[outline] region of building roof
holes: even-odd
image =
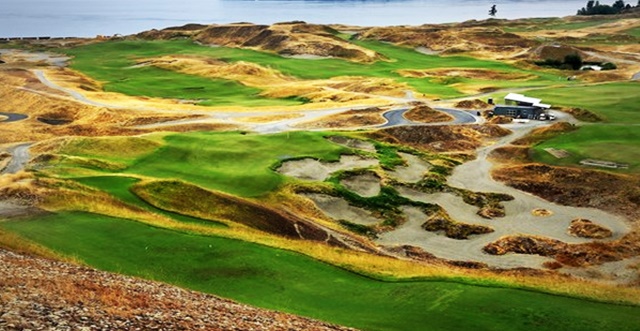
[[[523,103],[530,104],[535,107],[544,108],[542,109],[547,109],[551,108],[551,106],[547,104],[542,104],[540,99],[529,97],[527,97],[521,94],[514,93],[510,93],[506,96],[505,97],[505,101],[514,101],[519,103]]]

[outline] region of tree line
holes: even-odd
[[[577,11],[577,15],[608,15],[619,14],[632,9],[634,7],[627,3],[627,4],[622,0],[616,0],[612,5],[608,5],[600,4],[600,1],[589,0],[586,6]],[[640,0],[638,1],[636,8],[640,7]]]

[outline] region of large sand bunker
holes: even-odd
[[[433,167],[429,163],[423,160],[418,156],[412,154],[404,153],[398,153],[406,162],[406,166],[396,167],[394,171],[390,171],[386,172],[391,176],[403,182],[408,183],[415,183],[421,180],[426,172]]]
[[[378,159],[366,158],[355,155],[342,155],[339,162],[322,162],[318,160],[310,158],[283,162],[281,166],[277,171],[282,174],[304,180],[323,181],[329,177],[331,173],[343,170],[349,170],[359,168],[367,168],[373,166],[378,165]]]
[[[366,174],[358,175],[347,178],[342,180],[341,184],[351,191],[354,192],[363,197],[373,197],[379,195],[381,189],[380,178],[371,173]]]
[[[336,220],[345,220],[354,223],[364,225],[375,225],[383,220],[374,217],[372,213],[362,208],[355,207],[350,205],[344,199],[323,194],[304,194],[304,196],[312,200],[320,210],[321,210],[328,216]]]

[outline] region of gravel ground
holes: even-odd
[[[20,254],[0,248],[0,330],[160,330],[352,330],[346,328],[287,314],[254,308],[209,295],[182,289],[168,285],[94,270],[69,264]]]

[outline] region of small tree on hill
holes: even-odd
[[[582,67],[583,63],[583,61],[580,55],[578,54],[570,54],[565,56],[564,60],[564,64],[568,66],[574,70],[578,70]]]
[[[493,17],[495,16],[497,12],[496,5],[494,4],[489,11],[489,15]]]

